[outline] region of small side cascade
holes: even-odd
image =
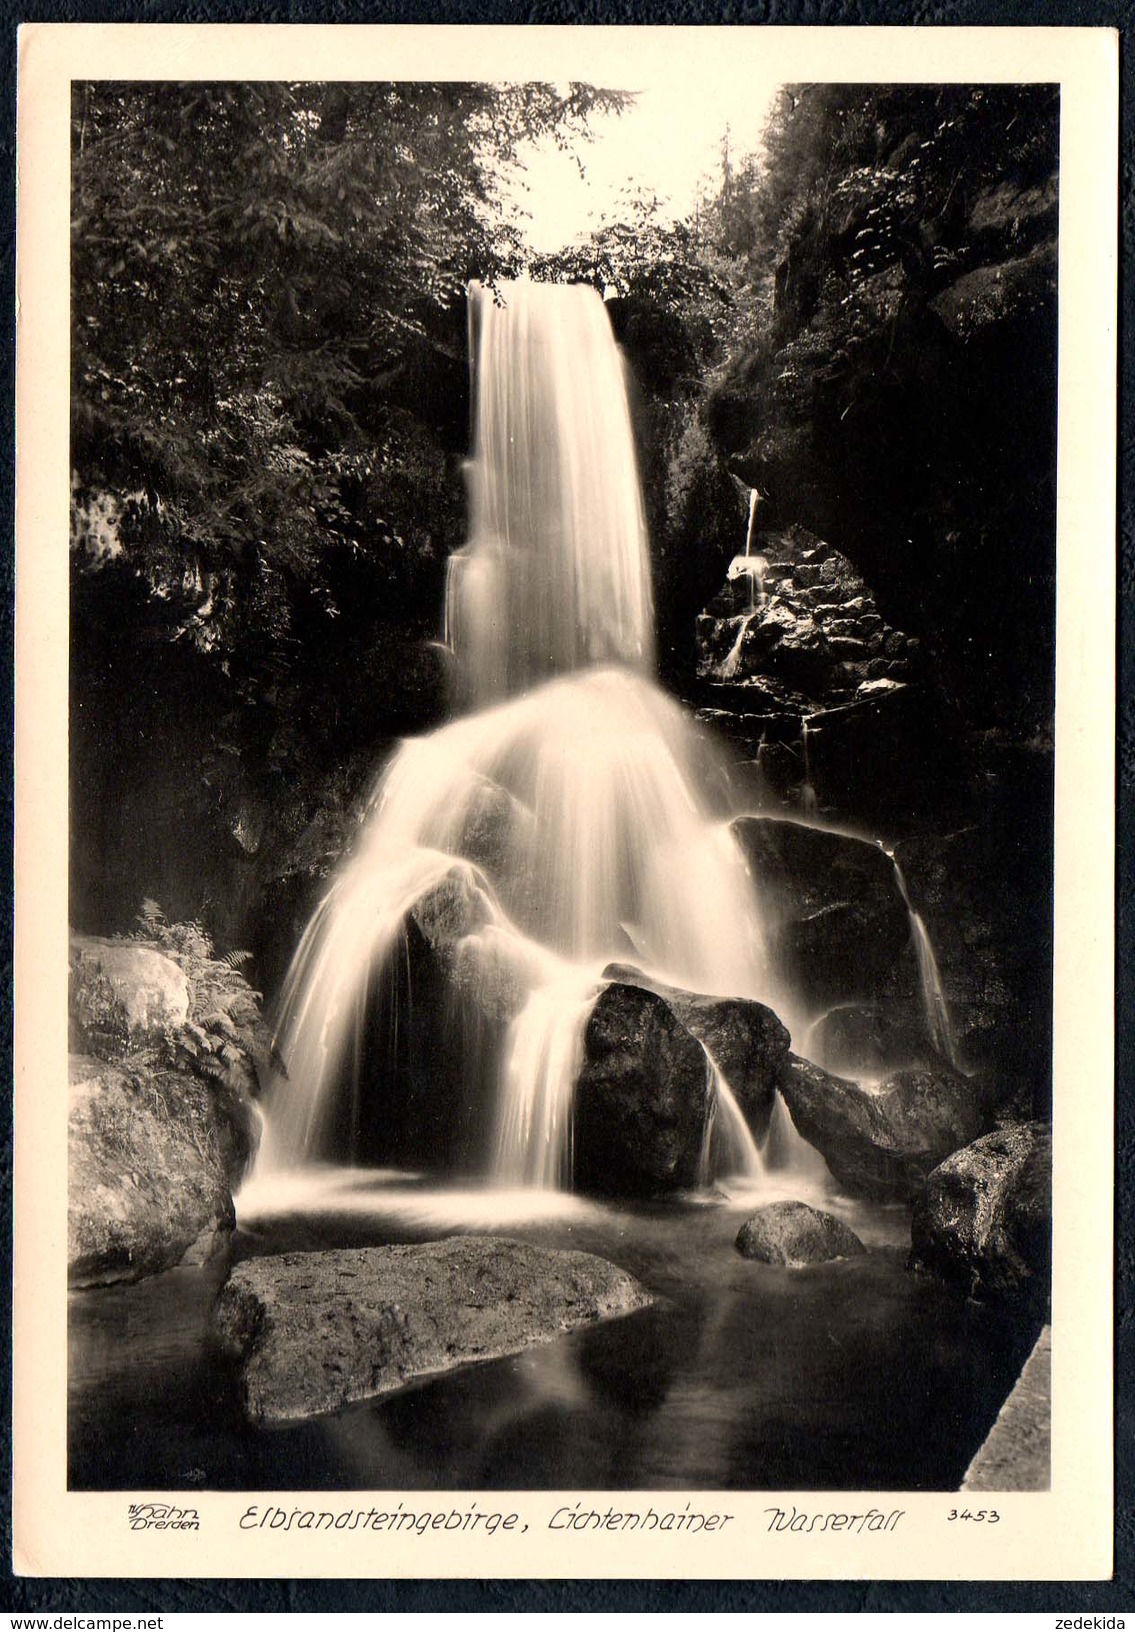
[[[723,1072],[709,1049],[702,1044],[707,1063],[708,1109],[699,1162],[698,1189],[707,1189],[715,1179],[736,1178],[757,1181],[765,1176],[765,1162],[747,1121]]]
[[[753,552],[757,528],[757,507],[761,497],[756,489],[751,489],[743,553],[733,558],[728,570],[728,581],[742,577],[747,580],[749,617],[768,601],[765,581],[768,564],[764,556]],[[737,643],[737,648],[748,625],[748,617],[743,617]]]
[[[908,912],[919,974],[921,998],[930,1038],[936,1050],[956,1069],[961,1069],[957,1047],[938,965],[929,933],[921,916],[912,906],[902,869],[893,853],[882,846],[891,859],[899,892]]]
[[[732,679],[736,677],[741,667],[741,655],[745,637],[748,631],[750,620],[749,616],[740,618],[737,634],[733,645],[721,664],[720,671],[722,678]]]
[[[765,1173],[794,1179],[801,1184],[819,1187],[831,1182],[831,1175],[820,1152],[799,1134],[781,1094],[777,1091],[774,1095],[773,1107],[768,1128],[761,1151]]]
[[[804,717],[801,726],[801,745],[803,768],[803,780],[801,788],[802,809],[805,815],[814,816],[818,814],[819,804],[812,776],[810,743],[811,733],[809,717]]]
[[[578,966],[566,965],[562,976],[536,989],[510,1027],[505,1044],[504,1091],[500,1103],[491,1177],[496,1184],[508,1187],[528,1186],[540,1189],[570,1189],[572,1172],[572,1108],[574,1087],[582,1065],[586,1024],[602,982]]]
[[[761,496],[754,487],[750,492],[744,556],[748,563],[750,612],[763,604],[767,598],[764,585],[764,576],[767,564],[762,556],[753,554],[753,546],[757,523],[757,511]]]

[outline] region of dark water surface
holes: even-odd
[[[551,1488],[956,1489],[1037,1335],[905,1268],[909,1239],[907,1211],[827,1199],[871,1249],[866,1256],[798,1271],[743,1261],[732,1242],[754,1202],[617,1209],[572,1202],[541,1220],[457,1194],[361,1177],[349,1194],[308,1211],[263,1218],[237,1232],[233,1255],[425,1239],[468,1229],[596,1252],[628,1269],[660,1298],[654,1307],[503,1360],[483,1363],[302,1425],[253,1431],[239,1417],[233,1378],[208,1342],[209,1311],[225,1269],[178,1269],[139,1284],[72,1294],[70,1325],[70,1485],[77,1489],[381,1489]]]

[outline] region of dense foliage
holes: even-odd
[[[747,256],[753,290],[768,315],[754,341],[739,348],[712,390],[706,413],[717,445],[786,519],[798,519],[849,551],[875,586],[894,622],[926,637],[948,695],[972,723],[1041,732],[1051,717],[1054,541],[1058,92],[1053,86],[983,86],[809,86],[783,90],[770,125],[760,181],[751,198],[752,241]]]
[[[329,615],[342,610],[330,566],[360,554],[370,566],[379,605],[404,622],[422,568],[434,568],[452,540],[454,500],[443,471],[449,431],[463,422],[463,286],[470,276],[488,278],[515,265],[516,237],[501,208],[500,182],[525,142],[553,132],[561,141],[580,134],[591,111],[619,100],[585,87],[398,84],[302,85],[266,84],[79,85],[74,96],[73,243],[73,446],[76,534],[87,569],[122,554],[149,579],[161,624],[253,674],[284,654],[301,599],[315,597]]]

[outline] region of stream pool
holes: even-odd
[[[448,1189],[407,1174],[340,1170],[321,1174],[270,1202],[242,1196],[233,1259],[264,1253],[430,1239],[470,1230],[594,1252],[631,1271],[658,1297],[652,1309],[574,1332],[545,1347],[470,1367],[300,1425],[252,1430],[239,1415],[233,1378],[209,1342],[209,1311],[225,1267],[179,1268],[138,1284],[72,1293],[70,1308],[69,1484],[75,1490],[587,1489],[955,1490],[1027,1356],[1037,1333],[908,1268],[908,1209],[809,1195],[846,1221],[870,1250],[865,1256],[792,1271],[745,1261],[732,1245],[741,1222],[771,1191],[630,1208],[569,1197]]]

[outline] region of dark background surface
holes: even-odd
[[[1121,1022],[1117,1053],[1118,1109],[1117,1141],[1116,1562],[1114,1579],[1106,1583],[491,1582],[99,1581],[4,1579],[0,1605],[18,1612],[299,1610],[436,1611],[975,1611],[1124,1612],[1135,1606],[1135,1519],[1132,1514],[1131,1289],[1135,1168],[1129,1095],[1131,1040]],[[1119,811],[1119,956],[1117,1011],[1122,1023],[1135,1001],[1131,948],[1132,785],[1135,781],[1135,658],[1131,638],[1132,576],[1135,571],[1129,479],[1132,457],[1129,423],[1134,358],[1130,349],[1132,204],[1132,78],[1128,48],[1131,6],[1123,3],[1044,3],[1040,0],[983,0],[934,6],[825,0],[723,4],[572,3],[568,0],[542,0],[526,9],[525,22],[556,24],[812,24],[1029,25],[1117,27],[1123,30],[1121,92],[1123,121],[1120,470],[1121,524]],[[82,4],[4,4],[3,122],[0,133],[7,162],[2,244],[14,243],[14,141],[16,25],[26,21],[115,22],[437,23],[516,22],[516,8],[506,0],[329,4],[229,5],[212,0],[189,4],[90,1]],[[5,675],[11,676],[13,559],[9,549],[0,558],[5,615],[0,630]],[[0,260],[0,299],[9,313],[15,306],[11,251]],[[12,352],[7,347],[2,411],[12,415]],[[10,1137],[3,1162],[4,1216],[10,1218]],[[10,918],[0,969],[6,990],[11,986]],[[12,483],[2,487],[7,537],[12,538]],[[11,1058],[10,1024],[6,1017],[0,1047]],[[10,844],[11,817],[5,812],[3,845]],[[5,803],[10,802],[11,777],[4,784]]]

